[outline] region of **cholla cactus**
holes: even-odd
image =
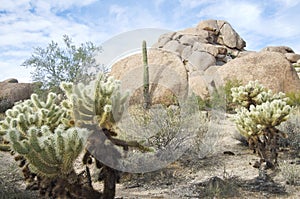
[[[85,129],[68,128],[67,130],[61,125],[56,128],[54,133],[50,130],[48,126],[43,126],[39,129],[35,127],[28,128],[28,138],[21,141],[19,137],[20,135],[16,129],[12,129],[8,131],[9,138],[13,150],[26,158],[30,164],[29,163],[29,168],[35,173],[41,176],[49,178],[67,178],[70,173],[74,172],[73,163],[78,156],[82,151],[85,145],[86,137],[90,132]],[[43,136],[39,136],[42,131]]]
[[[120,81],[106,75],[102,73],[99,73],[98,77],[95,81],[91,81],[88,85],[81,84],[75,85],[71,83],[62,83],[61,88],[66,92],[67,99],[62,102],[62,106],[68,111],[72,110],[70,113],[76,122],[76,126],[83,124],[90,124],[96,122],[98,123],[99,127],[104,128],[115,131],[116,126],[115,125],[120,119],[124,110],[124,107],[128,94],[122,95],[120,89]]]
[[[73,119],[75,126],[84,126],[91,127],[91,130],[96,131],[98,138],[96,135],[87,147],[88,151],[84,154],[83,163],[91,162],[94,158],[97,166],[105,173],[100,174],[104,177],[104,187],[103,198],[114,198],[115,192],[115,186],[117,179],[117,172],[113,169],[106,166],[101,163],[90,154],[90,152],[102,156],[111,155],[106,153],[105,142],[106,140],[116,146],[122,147],[125,151],[130,147],[134,147],[144,151],[152,151],[148,148],[143,146],[135,141],[127,141],[116,138],[120,132],[117,126],[117,123],[121,118],[127,98],[128,94],[121,94],[120,81],[114,79],[113,77],[100,73],[97,79],[91,82],[87,85],[81,84],[76,85],[69,83],[62,83],[61,88],[65,91],[67,99],[62,102],[62,106],[67,110],[72,110],[69,114]],[[120,155],[117,149],[113,156],[117,156]]]
[[[248,141],[251,147],[257,151],[262,160],[266,161],[271,168],[277,164],[277,136],[284,136],[286,135],[275,127],[288,119],[291,108],[287,103],[288,98],[286,98],[284,93],[273,94],[272,91],[268,90],[256,81],[252,81],[245,86],[241,86],[236,88],[232,88],[233,101],[239,103],[242,107],[239,108],[235,117],[235,121],[238,129],[241,134],[248,138]]]
[[[41,101],[36,94],[33,94],[30,99],[16,105],[11,109],[6,111],[6,118],[0,122],[0,135],[1,149],[11,150],[18,155],[17,159],[22,161],[23,173],[26,178],[32,181],[37,181],[39,188],[47,187],[47,191],[54,197],[59,197],[63,198],[67,195],[71,195],[72,198],[100,198],[99,193],[93,190],[90,183],[87,188],[82,181],[85,179],[74,171],[73,163],[80,153],[86,148],[85,144],[88,136],[94,131],[101,131],[93,134],[97,135],[102,132],[112,143],[126,150],[130,147],[135,147],[145,151],[149,149],[134,141],[126,141],[115,138],[118,130],[116,124],[121,118],[127,98],[127,94],[123,95],[120,90],[120,82],[112,77],[100,73],[96,80],[91,82],[87,85],[81,84],[75,85],[72,83],[62,83],[61,86],[67,98],[58,105],[57,100],[58,96],[54,93],[50,93],[47,98],[46,102]],[[115,185],[117,177],[115,170],[103,165],[103,170],[108,172],[105,174],[103,198],[113,198],[115,194]],[[92,159],[91,154],[86,151],[84,157]],[[98,128],[85,129],[84,126],[95,126]],[[85,178],[89,178],[88,171]],[[97,159],[95,163],[101,164]],[[33,177],[37,174],[38,178]]]
[[[247,85],[243,86],[236,87],[231,89],[232,93],[233,101],[248,109],[249,110],[251,105],[252,105],[256,106],[268,101],[272,101],[276,99],[279,99],[286,102],[288,98],[285,98],[285,94],[280,92],[281,93],[273,94],[272,91],[265,88],[256,80],[257,81],[250,81]]]
[[[16,104],[13,108],[6,111],[6,116],[4,120],[0,122],[0,136],[4,136],[5,141],[5,136],[8,131],[12,129],[16,130],[20,134],[19,138],[20,140],[27,139],[28,135],[28,130],[32,127],[41,128],[42,126],[46,126],[53,132],[56,127],[62,123],[63,118],[66,120],[70,118],[65,110],[61,109],[60,106],[55,103],[56,99],[57,99],[57,95],[53,93],[49,93],[46,102],[41,101],[36,94],[32,94],[30,99],[20,103]],[[7,149],[9,149],[9,144],[6,142]]]
[[[15,159],[21,161],[19,166],[23,168],[23,172],[25,179],[29,186],[35,183],[39,184],[44,183],[44,185],[38,188],[48,187],[48,191],[54,196],[62,197],[65,194],[70,194],[77,191],[72,188],[72,186],[77,186],[81,183],[73,167],[73,163],[78,156],[83,150],[85,146],[86,139],[90,132],[86,129],[71,127],[72,121],[71,112],[66,109],[62,108],[60,104],[57,104],[57,95],[53,93],[49,93],[46,102],[40,100],[36,94],[32,94],[31,99],[27,100],[16,105],[11,109],[7,110],[5,119],[0,122],[0,130],[2,138],[2,149],[11,150],[16,154]],[[36,174],[39,178],[33,178]],[[73,177],[70,183],[70,176]],[[53,185],[57,186],[54,189]]]

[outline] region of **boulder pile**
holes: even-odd
[[[252,80],[258,80],[265,86],[276,92],[281,91],[283,92],[300,91],[300,81],[298,75],[300,71],[300,55],[295,53],[291,48],[284,46],[272,46],[266,47],[258,52],[245,50],[246,43],[227,21],[221,20],[206,20],[200,22],[197,26],[183,30],[168,33],[161,35],[157,42],[153,45],[148,58],[149,62],[150,74],[153,93],[153,98],[162,100],[155,100],[158,102],[168,104],[171,102],[165,103],[163,99],[168,99],[165,92],[155,92],[155,89],[161,90],[161,88],[153,85],[161,85],[177,96],[178,90],[193,93],[203,98],[207,98],[213,90],[223,85],[227,80],[240,80],[245,84]],[[142,67],[143,67],[141,54],[135,54],[118,61],[112,65],[111,75],[121,80],[126,79],[128,85],[130,81],[132,85],[138,82],[142,87]],[[139,68],[140,72],[134,69]]]

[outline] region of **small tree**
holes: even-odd
[[[57,43],[53,41],[45,48],[38,47],[33,49],[34,51],[30,58],[25,61],[22,66],[35,68],[31,74],[33,81],[42,83],[42,86],[35,91],[46,91],[50,92],[61,93],[59,86],[62,81],[71,82],[76,82],[84,80],[99,71],[99,65],[95,62],[94,55],[95,53],[100,51],[102,49],[98,47],[91,42],[82,43],[79,47],[75,46],[69,36],[65,35],[63,37],[64,46],[60,47]]]
[[[261,167],[261,163],[266,162],[268,168],[274,168],[277,164],[277,160],[278,142],[279,136],[285,137],[285,134],[275,127],[288,119],[291,108],[287,103],[288,98],[286,98],[284,93],[273,94],[272,92],[264,87],[256,81],[251,81],[245,86],[236,87],[231,89],[232,91],[233,102],[237,102],[242,107],[237,109],[237,113],[235,120],[239,132],[247,138],[250,146],[256,152],[257,152],[261,159],[259,167]]]

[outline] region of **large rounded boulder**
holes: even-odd
[[[184,65],[179,56],[174,53],[161,49],[152,48],[148,50],[148,58],[149,74],[150,92],[151,100],[152,104],[161,104],[170,105],[175,103],[180,98],[187,96],[188,84],[187,73]],[[141,53],[137,53],[120,60],[113,64],[110,75],[121,81],[122,90],[128,90],[130,94],[130,102],[131,104],[143,102],[143,58]]]
[[[252,53],[239,58],[234,59],[220,67],[219,66],[218,73],[224,81],[229,80],[237,79],[242,81],[242,83],[246,84],[250,81],[257,80],[266,87],[276,92],[294,92],[300,90],[300,82],[299,78],[295,69],[291,64],[286,58],[284,54],[278,52],[264,51],[260,51],[262,52]]]

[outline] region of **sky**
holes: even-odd
[[[21,82],[31,82],[30,68],[26,68],[21,64],[32,55],[34,48],[39,47],[46,48],[51,41],[61,43],[63,35],[68,34],[77,45],[90,41],[99,46],[106,44],[114,38],[129,31],[138,31],[144,29],[150,29],[176,31],[191,27],[195,27],[200,21],[210,19],[226,20],[247,43],[246,50],[258,51],[267,46],[277,46],[282,45],[291,47],[295,52],[300,54],[300,0],[177,0],[0,0],[0,81],[10,78],[16,78]],[[158,37],[162,32],[157,31],[157,35],[151,35]]]

